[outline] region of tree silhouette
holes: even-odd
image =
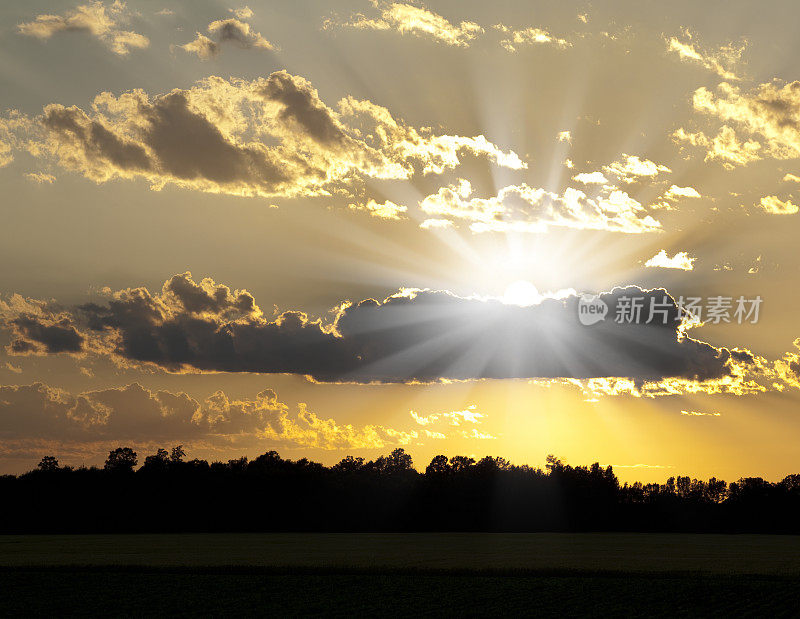
[[[49,455],[43,457],[37,466],[40,471],[52,472],[58,470],[59,466],[59,463],[56,457]]]
[[[128,447],[120,447],[110,451],[104,466],[105,470],[116,472],[132,472],[138,461],[137,455],[135,451]]]
[[[63,468],[54,456],[45,456],[30,474],[0,476],[0,494],[8,508],[0,511],[0,533],[46,532],[305,531],[443,531],[687,531],[800,533],[800,475],[789,475],[776,484],[760,478],[744,478],[730,484],[713,477],[706,481],[684,476],[671,477],[664,483],[620,483],[610,465],[571,466],[553,455],[547,457],[545,469],[513,464],[501,457],[434,456],[422,474],[415,469],[410,455],[400,448],[369,461],[350,455],[329,467],[305,458],[290,460],[271,450],[249,461],[247,456],[219,463],[187,458],[182,445],[161,449],[147,456],[137,471],[137,454],[130,446],[111,450],[103,468]],[[53,519],[51,505],[71,505]]]

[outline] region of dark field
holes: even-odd
[[[465,615],[505,613],[542,616],[615,615],[729,616],[733,614],[796,616],[800,581],[800,538],[794,536],[599,534],[261,534],[58,536],[0,536],[0,615],[88,614],[120,615],[318,614]]]

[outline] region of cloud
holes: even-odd
[[[471,428],[473,429],[462,431],[461,430],[460,435],[465,438],[473,439],[486,440],[495,440],[497,437],[488,433],[482,432],[475,428]]]
[[[0,168],[1,168],[9,164],[13,161],[13,157],[11,144],[0,139]],[[0,126],[0,131],[2,131],[2,126]]]
[[[752,395],[773,391],[783,391],[788,387],[800,389],[800,354],[788,353],[781,359],[771,362],[745,349],[725,349],[728,353],[727,372],[717,377],[710,377],[704,380],[692,380],[676,376],[644,381],[620,377],[601,377],[581,379],[563,379],[561,383],[574,386],[580,389],[587,400],[596,401],[603,397],[617,397],[624,396],[640,398],[653,398],[666,396],[709,395],[724,394],[738,396]],[[800,348],[800,337],[794,343],[795,347]]]
[[[666,209],[670,210],[674,209],[677,203],[686,199],[698,199],[702,197],[700,193],[694,188],[689,186],[685,187],[681,187],[672,184],[669,189],[657,198],[655,202],[650,205],[651,208],[658,209]]]
[[[51,439],[69,442],[84,442],[108,440],[129,441],[211,441],[223,442],[245,437],[287,446],[323,449],[353,449],[382,448],[392,445],[406,445],[420,436],[415,430],[403,431],[374,424],[358,427],[319,417],[301,403],[295,411],[280,401],[273,390],[265,389],[252,399],[232,399],[220,390],[201,402],[182,392],[175,393],[164,390],[152,391],[136,383],[121,387],[73,394],[41,383],[27,385],[0,386],[0,436],[4,439]]]
[[[411,416],[417,424],[425,426],[442,423],[452,426],[460,426],[465,423],[479,424],[486,418],[486,414],[480,413],[477,409],[477,405],[473,404],[468,406],[463,410],[454,411],[439,413],[434,413],[423,417],[414,411],[410,411]]]
[[[431,219],[426,219],[420,224],[420,228],[425,229],[444,229],[453,227],[453,222],[447,219],[429,218]]]
[[[646,261],[645,267],[654,267],[689,271],[693,270],[693,264],[696,259],[695,257],[689,257],[688,252],[677,252],[673,257],[669,257],[663,248],[653,257]]]
[[[762,197],[760,201],[760,206],[765,212],[776,215],[790,215],[798,213],[800,207],[792,203],[790,199],[782,201],[775,195]]]
[[[210,23],[207,30],[213,39],[199,32],[194,40],[186,44],[177,47],[185,51],[197,55],[201,60],[206,60],[218,55],[223,45],[228,44],[233,44],[243,49],[275,50],[275,46],[267,40],[259,33],[252,30],[249,24],[234,18],[217,20]]]
[[[366,204],[350,204],[349,207],[354,210],[363,210],[368,212],[374,217],[386,220],[400,220],[405,218],[404,214],[408,211],[407,206],[398,205],[388,200],[378,204],[374,199],[370,199]]]
[[[500,45],[509,52],[517,52],[520,46],[525,46],[549,44],[562,48],[572,47],[572,43],[562,38],[556,37],[546,30],[538,27],[529,27],[522,29],[515,30],[501,24],[494,26],[506,35],[506,38],[500,41]]]
[[[513,378],[565,378],[630,377],[635,381],[679,378],[688,382],[726,379],[739,359],[733,352],[694,340],[685,333],[677,304],[662,290],[644,291],[636,287],[617,289],[600,297],[609,309],[609,319],[587,328],[578,321],[578,297],[572,295],[521,308],[492,299],[463,298],[444,291],[404,290],[381,301],[367,299],[357,303],[343,302],[330,320],[313,319],[300,311],[287,311],[267,318],[247,290],[233,290],[208,278],[196,283],[188,272],[170,278],[156,295],[141,287],[107,292],[107,301],[65,309],[50,303],[14,298],[0,308],[3,323],[13,336],[9,354],[84,354],[108,357],[122,366],[157,367],[174,372],[221,372],[289,373],[309,376],[318,381],[351,382],[395,382]],[[624,307],[633,296],[640,300],[642,310],[625,321]],[[649,321],[648,307],[657,310]]]
[[[572,139],[571,132],[567,130],[563,131],[560,131],[557,135],[557,140],[560,142],[564,142],[571,143]]]
[[[723,82],[713,91],[703,87],[696,90],[693,96],[693,106],[696,111],[725,123],[720,130],[719,140],[730,144],[731,156],[726,157],[714,153],[711,147],[716,146],[701,133],[695,135],[694,143],[709,149],[709,158],[718,158],[726,160],[732,165],[743,165],[751,161],[767,156],[777,159],[797,159],[800,155],[800,81],[785,83],[776,80],[758,86],[750,91],[742,91],[739,87]],[[740,146],[736,131],[749,135],[749,140]],[[679,138],[692,142],[692,134],[684,132]]]
[[[375,1],[374,5],[379,12],[379,17],[368,17],[359,13],[344,22],[334,18],[326,19],[322,29],[331,29],[337,27],[346,27],[364,30],[393,30],[398,32],[431,39],[450,46],[467,47],[485,30],[474,22],[462,21],[457,26],[440,15],[420,6],[398,2],[388,3]]]
[[[720,417],[722,413],[716,412],[710,413],[706,412],[690,411],[685,410],[681,410],[680,414],[684,416],[699,417],[705,416],[714,417]]]
[[[607,184],[609,181],[602,172],[597,171],[589,173],[580,173],[572,177],[572,179],[583,184]]]
[[[793,182],[800,183],[800,176],[793,174],[789,173],[785,174],[785,175],[782,180],[785,182]]]
[[[132,48],[142,49],[148,47],[150,41],[145,35],[120,29],[120,22],[129,15],[126,3],[116,0],[107,6],[102,1],[95,1],[85,5],[80,5],[75,9],[67,12],[63,15],[42,14],[37,16],[34,21],[18,24],[17,29],[21,34],[45,40],[60,32],[72,32],[89,34],[102,42],[116,55],[127,55]]]
[[[562,195],[524,184],[508,186],[500,190],[496,196],[485,198],[471,197],[472,187],[468,181],[460,179],[458,184],[440,188],[438,192],[425,197],[420,203],[420,208],[425,214],[450,221],[461,220],[467,222],[473,232],[493,232],[513,230],[535,232],[545,232],[550,226],[634,233],[651,232],[660,230],[660,223],[647,214],[643,206],[627,194],[612,187],[593,199],[575,188],[567,188]]]
[[[671,169],[666,166],[646,159],[642,159],[638,156],[634,155],[628,155],[623,153],[624,160],[614,162],[602,168],[608,174],[612,174],[618,177],[623,183],[632,183],[640,180],[643,178],[653,179],[660,173],[670,173]]]
[[[279,70],[266,77],[253,80],[206,78],[190,89],[176,89],[166,94],[151,96],[139,89],[120,94],[102,93],[95,98],[89,111],[54,103],[45,106],[41,116],[29,117],[12,112],[0,121],[0,142],[7,134],[10,145],[74,171],[99,184],[114,179],[146,179],[156,191],[169,184],[200,191],[233,195],[270,197],[328,195],[334,192],[349,195],[367,179],[408,179],[417,174],[438,174],[460,165],[463,154],[486,157],[501,166],[519,170],[527,167],[513,151],[505,152],[482,136],[438,135],[428,128],[416,129],[396,120],[386,108],[350,97],[340,100],[335,110],[322,102],[316,89],[305,79]]]
[[[744,46],[737,47],[732,45],[724,46],[714,53],[704,51],[691,42],[692,35],[687,32],[689,41],[682,41],[675,37],[670,37],[667,42],[669,51],[677,53],[681,60],[694,62],[717,74],[723,79],[735,81],[739,80],[736,74],[725,67],[734,65],[739,61],[744,50]]]
[[[247,6],[235,9],[233,8],[229,9],[229,12],[233,13],[236,18],[239,19],[244,20],[252,18],[254,16],[254,12]]]
[[[692,187],[680,187],[673,184],[668,190],[665,195],[667,199],[690,198],[700,198],[701,196],[699,192]]]
[[[754,140],[740,141],[734,129],[728,126],[722,126],[717,135],[712,138],[707,137],[703,132],[687,132],[684,128],[680,128],[673,133],[672,137],[677,142],[685,142],[693,146],[698,146],[706,149],[705,161],[720,161],[725,169],[731,170],[737,166],[742,166],[761,159],[762,145]]]
[[[55,183],[56,177],[51,174],[46,173],[42,172],[38,172],[34,173],[26,173],[25,176],[30,181],[41,185],[46,184],[50,184]]]

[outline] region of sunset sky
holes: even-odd
[[[208,1],[131,0],[124,2],[6,2],[0,5],[0,173],[3,240],[0,253],[0,474],[29,470],[47,453],[70,465],[101,464],[110,448],[129,444],[143,455],[181,442],[191,457],[221,460],[271,451],[332,464],[349,454],[372,458],[403,446],[421,469],[435,455],[495,455],[540,467],[551,453],[572,464],[611,463],[622,480],[662,481],[672,475],[779,478],[800,471],[798,211],[800,207],[800,95],[796,59],[800,5],[794,2],[519,2],[319,0],[239,4]],[[638,295],[646,305],[666,299],[669,322],[617,320],[624,298]],[[610,313],[594,326],[578,320],[584,294],[600,294]],[[700,298],[705,313],[677,317],[679,299]],[[735,314],[739,300],[761,299],[757,318]],[[722,310],[708,318],[709,299],[722,297]]]

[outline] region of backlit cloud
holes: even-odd
[[[728,170],[762,159],[762,145],[754,140],[747,140],[743,141],[738,138],[734,129],[728,126],[722,126],[716,136],[709,138],[703,131],[693,132],[687,132],[684,128],[680,128],[674,132],[672,137],[676,141],[706,149],[705,161],[718,161]]]
[[[709,138],[702,132],[690,133],[681,128],[673,137],[708,150],[706,159],[720,159],[731,167],[745,164],[767,156],[776,159],[800,159],[800,82],[783,83],[776,80],[759,86],[749,91],[744,91],[737,86],[723,82],[713,90],[703,87],[696,90],[693,96],[693,106],[696,111],[723,123],[716,138]]]
[[[595,172],[585,173],[580,173],[572,177],[574,181],[584,184],[607,184],[609,181],[602,172],[596,171]]]
[[[677,252],[674,256],[669,257],[666,251],[662,249],[654,256],[645,262],[645,267],[653,267],[684,270],[689,271],[693,270],[693,265],[696,258],[689,256],[688,252]]]
[[[410,411],[411,416],[417,424],[424,426],[439,424],[445,424],[453,426],[460,426],[465,423],[477,424],[482,422],[487,416],[477,410],[477,405],[472,404],[461,410],[438,413],[434,413],[427,415],[420,415],[414,411]]]
[[[182,392],[175,393],[164,390],[152,391],[135,383],[124,387],[82,392],[75,394],[40,383],[28,385],[0,386],[0,436],[4,439],[51,439],[70,442],[89,442],[109,440],[132,441],[228,442],[237,438],[250,438],[276,445],[322,449],[369,449],[408,444],[420,436],[416,430],[398,430],[375,424],[355,426],[320,417],[301,404],[294,410],[279,400],[272,389],[264,389],[252,399],[234,399],[219,390],[201,402]]]
[[[209,279],[196,282],[186,273],[172,277],[156,295],[143,288],[107,291],[107,301],[68,308],[17,297],[0,307],[3,322],[12,335],[9,354],[77,354],[105,356],[124,366],[153,366],[174,372],[215,371],[302,374],[320,381],[353,382],[394,382],[454,380],[489,378],[563,378],[628,377],[633,381],[679,379],[687,382],[729,379],[733,362],[746,363],[749,357],[697,341],[685,334],[677,305],[663,290],[645,291],[632,286],[600,295],[609,312],[609,319],[587,328],[578,321],[578,297],[546,298],[536,305],[518,306],[491,299],[465,298],[441,291],[404,290],[381,301],[366,299],[356,304],[344,301],[330,320],[314,319],[300,311],[287,311],[268,318],[246,290],[232,290]],[[624,300],[637,295],[644,309],[631,316],[631,322],[615,320],[624,308]],[[647,307],[658,307],[658,321],[648,320]]]
[[[504,38],[500,41],[500,45],[509,52],[517,52],[521,47],[548,44],[561,48],[565,48],[573,46],[570,42],[562,38],[558,38],[545,29],[537,27],[529,27],[521,29],[514,29],[504,25],[500,24],[494,27],[504,34]]]
[[[45,14],[39,15],[32,21],[18,24],[18,33],[44,40],[51,38],[55,34],[65,32],[84,33],[94,37],[101,41],[114,53],[120,55],[127,55],[131,49],[147,48],[150,40],[142,34],[120,28],[120,23],[130,15],[125,2],[117,0],[107,5],[98,0],[68,11],[62,15]]]
[[[778,215],[790,215],[798,213],[800,207],[792,203],[790,199],[782,201],[776,196],[770,196],[762,197],[760,201],[760,207],[767,213]]]
[[[736,64],[740,60],[744,47],[731,45],[725,46],[714,52],[703,51],[697,44],[693,42],[691,33],[687,32],[683,35],[687,39],[683,41],[676,37],[670,37],[667,41],[669,51],[677,54],[681,60],[696,63],[715,73],[725,80],[739,80],[736,74],[728,68]]]
[[[399,220],[405,218],[405,214],[408,210],[406,206],[396,204],[388,200],[381,203],[376,202],[373,198],[363,204],[354,203],[349,205],[352,210],[362,210],[368,212],[374,217],[386,220]]]
[[[636,155],[632,155],[622,154],[623,159],[612,163],[602,168],[608,174],[615,175],[621,181],[625,183],[630,183],[645,179],[653,179],[661,173],[667,173],[671,172],[670,168],[662,164],[656,163],[647,159],[642,159]]]
[[[210,37],[198,32],[194,40],[178,47],[187,52],[195,54],[201,59],[206,60],[215,56],[220,52],[223,45],[232,44],[244,49],[274,50],[275,46],[260,34],[252,29],[249,24],[239,19],[230,18],[222,20],[217,20],[210,23],[207,29]]]
[[[75,106],[47,105],[40,116],[30,117],[10,112],[0,123],[0,128],[11,136],[12,153],[1,157],[11,158],[14,146],[100,183],[115,179],[146,179],[155,191],[169,184],[200,191],[243,196],[281,196],[347,194],[366,179],[408,179],[417,174],[441,173],[460,165],[463,153],[486,157],[500,166],[523,170],[526,166],[513,151],[504,151],[481,135],[471,137],[435,133],[430,129],[416,129],[395,119],[386,108],[350,97],[340,100],[335,109],[322,102],[316,89],[304,78],[281,71],[253,81],[208,77],[189,89],[152,96],[139,89],[117,95],[100,93],[88,111]]]
[[[440,188],[438,192],[425,197],[420,203],[420,208],[426,215],[451,221],[459,220],[467,223],[474,232],[522,231],[543,232],[554,226],[580,229],[603,230],[630,233],[654,232],[660,230],[660,223],[651,217],[640,203],[624,192],[611,187],[604,189],[597,197],[590,197],[582,191],[568,187],[561,195],[524,184],[508,186],[500,190],[496,196],[485,198],[472,197],[472,187],[468,181],[461,179],[458,184]]]
[[[468,47],[484,30],[479,24],[468,21],[462,21],[457,24],[452,23],[442,16],[421,6],[398,2],[383,2],[375,1],[373,3],[379,14],[371,17],[358,13],[343,22],[331,17],[325,21],[323,28],[347,27],[364,30],[393,30],[400,33],[428,38],[447,45],[459,47]]]

